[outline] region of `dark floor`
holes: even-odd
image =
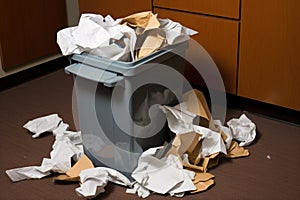
[[[37,139],[32,139],[30,134],[22,127],[28,120],[53,113],[58,113],[65,121],[71,125],[71,130],[75,129],[72,113],[72,87],[73,81],[70,75],[65,74],[63,70],[60,70],[0,92],[0,132],[2,136],[0,143],[0,199],[83,199],[76,195],[74,190],[79,184],[52,184],[52,176],[39,180],[28,180],[12,183],[5,173],[5,169],[34,165],[40,165],[43,157],[48,157],[54,138],[49,134]],[[206,192],[185,196],[184,199],[256,199],[300,199],[300,172],[299,168],[300,162],[300,127],[292,124],[251,113],[246,114],[257,126],[258,136],[255,143],[248,147],[251,154],[249,157],[222,161],[220,165],[209,171],[215,175],[216,184]],[[106,188],[106,192],[99,195],[96,199],[139,199],[136,195],[126,194],[124,188],[110,183]],[[241,111],[230,109],[227,114],[227,119],[240,116]],[[153,194],[147,199],[170,199],[174,197]],[[271,159],[266,158],[269,154]]]

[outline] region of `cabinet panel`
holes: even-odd
[[[233,20],[229,20],[194,14],[182,12],[168,10],[155,8],[153,13],[158,13],[158,18],[169,18],[172,20],[180,22],[183,25],[198,31],[199,33],[191,37],[204,47],[212,57],[218,67],[224,81],[225,87],[227,92],[234,94],[236,93],[237,60],[238,48],[238,22]],[[192,80],[192,84],[198,84],[196,80]]]
[[[238,95],[249,98],[293,109],[300,111],[300,80],[299,76],[300,64],[300,58],[299,54],[300,50],[300,12],[300,2],[292,0],[267,0],[263,1],[257,0],[243,1],[242,7],[241,26],[240,49],[240,54],[238,90]]]
[[[175,9],[193,12],[205,14],[215,15],[225,17],[239,19],[239,14],[240,0],[183,0],[153,0],[153,4],[158,7]]]
[[[36,0],[22,1],[13,0],[9,1],[1,1],[0,6],[0,11],[2,15],[0,20],[1,34],[0,33],[1,48],[2,66],[4,70],[7,70],[33,61],[59,52],[58,46],[56,43],[56,32],[62,28],[67,27],[66,13],[66,9],[64,1],[58,0],[46,1]]]
[[[78,2],[79,4],[79,8],[81,13],[90,12],[96,13],[105,16],[109,14],[110,15],[114,18],[124,17],[131,14],[138,12],[152,10],[152,4],[151,0],[125,0],[127,1],[121,0],[80,0]]]

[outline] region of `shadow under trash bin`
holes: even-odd
[[[132,180],[131,173],[136,167],[141,153],[151,147],[159,146],[170,139],[169,130],[167,126],[165,114],[159,109],[158,105],[168,105],[172,106],[178,103],[183,92],[183,81],[184,61],[183,57],[188,46],[188,42],[183,42],[157,51],[147,56],[135,61],[130,62],[116,61],[101,57],[85,53],[79,54],[74,54],[71,58],[71,64],[65,68],[66,73],[74,75],[74,90],[76,99],[79,127],[82,133],[83,144],[85,153],[92,161],[95,166],[106,166],[118,170]]]

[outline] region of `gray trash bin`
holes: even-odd
[[[76,96],[77,112],[80,129],[82,133],[83,143],[85,154],[91,159],[95,166],[105,166],[113,168],[123,173],[129,178],[132,171],[136,168],[138,159],[141,153],[149,148],[162,145],[170,136],[166,121],[165,116],[158,108],[158,106],[154,106],[149,110],[150,107],[155,104],[175,105],[178,101],[176,97],[182,93],[182,75],[184,68],[184,60],[176,54],[184,54],[189,43],[185,42],[153,53],[137,61],[129,62],[113,61],[109,59],[85,53],[73,55],[71,58],[71,64],[65,68],[66,73],[70,73],[74,75],[74,91]],[[179,75],[164,74],[163,66],[167,66],[177,72]],[[166,83],[161,85],[160,81]],[[172,92],[170,91],[169,84],[171,88]]]

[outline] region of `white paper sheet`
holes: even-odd
[[[218,131],[223,131],[223,132],[226,136],[225,144],[227,149],[229,149],[232,141],[233,139],[232,133],[231,132],[229,128],[222,125],[221,121],[219,120],[213,120],[213,123],[216,129],[220,130]]]
[[[240,141],[239,146],[246,146],[251,144],[255,138],[256,136],[256,126],[250,119],[249,120],[245,114],[242,114],[239,119],[234,118],[228,121],[227,124],[233,136],[233,138],[239,141]]]
[[[133,55],[136,41],[136,35],[133,29],[127,26],[118,24],[112,17],[108,15],[104,18],[103,16],[95,14],[83,14],[80,18],[78,26],[66,28],[58,31],[57,36],[57,42],[61,50],[63,55],[69,55],[75,53],[79,54],[85,51],[90,53],[96,55],[109,58],[113,60],[119,60],[126,61],[130,59],[130,55],[133,59]]]
[[[225,154],[227,154],[226,147],[220,133],[218,132],[213,131],[207,128],[199,126],[193,124],[193,121],[196,116],[196,115],[191,113],[186,110],[183,110],[187,107],[183,106],[180,106],[181,111],[177,109],[178,105],[174,107],[164,106],[159,106],[166,115],[168,123],[170,130],[176,134],[181,134],[190,132],[194,131],[197,133],[201,134],[202,143],[201,147],[201,151],[199,152],[202,156],[203,157],[211,155],[215,153],[221,152]]]
[[[168,44],[170,45],[179,43],[185,41],[189,39],[189,35],[193,35],[198,33],[198,32],[191,29],[183,26],[180,23],[176,22],[175,22],[169,19],[159,19],[160,25],[161,23],[160,28],[164,30],[165,30],[167,43]]]
[[[200,151],[201,156],[204,157],[217,153],[221,152],[225,154],[226,155],[227,154],[226,147],[220,133],[218,132],[216,132],[204,127],[194,125],[194,131],[201,134],[203,139]]]
[[[150,195],[150,191],[144,187],[140,184],[136,182],[133,186],[133,188],[130,188],[126,189],[126,193],[133,194],[138,194],[139,197],[145,198],[149,196]]]
[[[104,167],[98,167],[96,168],[92,168],[84,170],[81,171],[80,176],[81,186],[75,189],[75,190],[78,195],[81,196],[85,197],[89,199],[96,197],[99,194],[105,191],[104,189],[108,182],[109,181],[120,185],[127,186],[131,186],[132,184],[129,180],[129,179],[119,172],[113,169]]]
[[[50,158],[44,158],[40,166],[32,166],[13,169],[6,170],[6,172],[9,177],[13,182],[20,181],[25,179],[40,178],[47,176],[52,172],[64,173],[71,168],[71,157],[76,161],[80,158],[83,153],[83,148],[81,136],[81,132],[77,132],[67,131],[69,125],[62,122],[58,125],[61,120],[56,113],[52,115],[38,118],[27,123],[25,127],[34,132],[38,136],[45,131],[49,131],[51,130],[55,132],[54,134],[56,139],[52,147],[53,148],[50,154]]]
[[[137,168],[133,171],[132,176],[138,183],[144,187],[149,190],[160,194],[164,194],[169,193],[173,195],[187,191],[195,190],[196,188],[192,182],[193,176],[194,176],[193,172],[189,172],[183,169],[183,167],[181,163],[176,156],[171,154],[167,157],[160,159],[153,156],[158,148],[151,148],[144,152],[139,159]]]
[[[35,134],[31,136],[34,138],[41,136],[39,135],[45,132],[51,131],[57,128],[58,125],[62,119],[57,115],[59,114],[51,114],[51,115],[40,117],[33,120],[28,121],[23,127],[30,131],[31,132]]]
[[[74,53],[78,54],[84,52],[84,51],[98,56],[109,58],[112,60],[117,60],[124,61],[135,60],[135,54],[137,37],[136,31],[132,28],[124,24],[123,25],[117,24],[123,20],[121,19],[115,20],[109,15],[104,18],[103,16],[95,14],[82,14],[80,18],[78,26],[63,29],[57,32],[57,42],[63,55],[69,55]],[[160,20],[161,25],[159,29],[163,31],[168,44],[170,45],[188,40],[190,35],[196,34],[197,32],[181,25],[177,22],[174,22],[168,19]]]
[[[169,126],[170,130],[176,134],[181,134],[193,131],[193,121],[196,116],[196,115],[191,113],[187,114],[175,108],[167,106],[160,106],[160,108],[166,115],[168,123],[168,128]]]

